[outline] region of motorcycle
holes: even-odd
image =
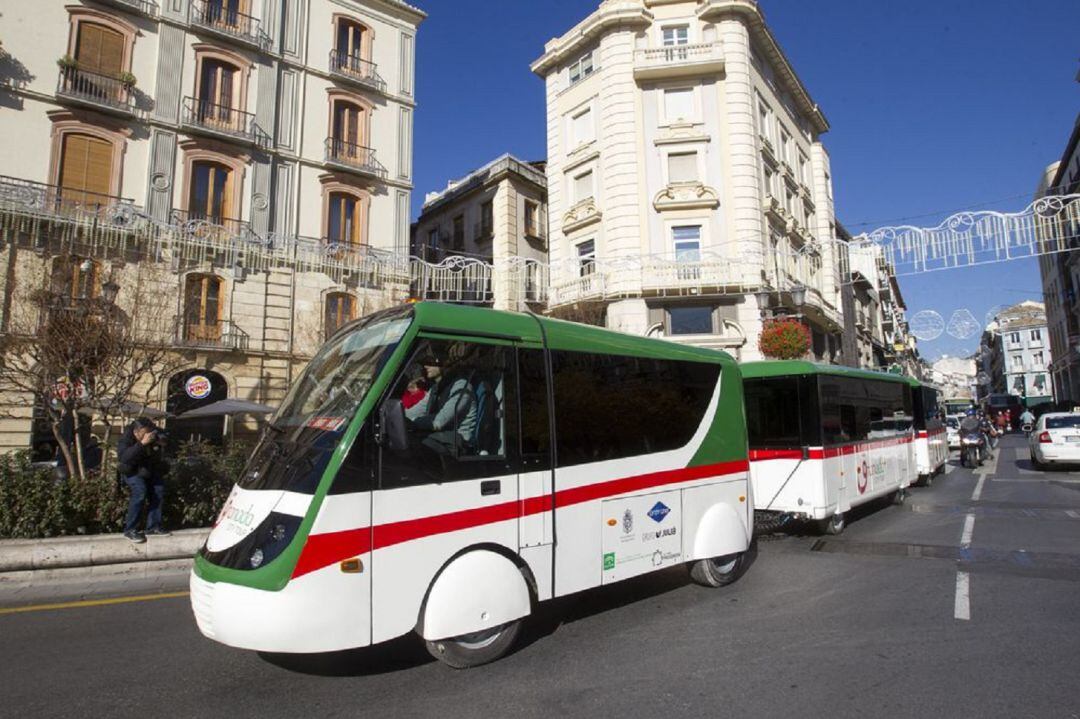
[[[982,464],[985,454],[985,450],[986,440],[985,435],[980,432],[964,434],[961,439],[961,453],[960,458],[961,466],[975,468]]]
[[[1033,429],[1033,423],[1029,422],[1025,422],[1021,428],[1025,435],[1030,435]]]

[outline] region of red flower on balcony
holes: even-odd
[[[763,356],[770,358],[788,360],[801,358],[808,352],[811,346],[811,337],[810,330],[800,321],[793,319],[778,319],[766,322],[759,337],[758,347]]]

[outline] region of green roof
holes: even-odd
[[[912,378],[888,373],[839,365],[818,363],[797,360],[757,361],[740,364],[743,379],[816,374],[880,380],[919,386],[920,383]]]
[[[545,335],[550,349],[627,355],[663,359],[718,363],[735,365],[734,359],[726,352],[684,345],[668,341],[627,334],[594,326],[523,313],[503,311],[486,308],[433,302],[420,302],[413,305],[416,319],[422,331],[439,332],[510,339],[539,344]]]

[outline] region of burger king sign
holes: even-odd
[[[211,382],[205,375],[197,374],[188,378],[185,383],[185,391],[188,397],[192,399],[199,400],[204,399],[210,395],[211,391]]]

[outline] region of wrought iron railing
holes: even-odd
[[[184,97],[182,121],[187,125],[233,136],[254,143],[258,138],[257,126],[255,124],[255,115],[226,105],[219,105],[205,98]]]
[[[191,210],[172,210],[170,224],[178,230],[181,235],[187,238],[206,238],[237,239],[249,243],[266,244],[267,240],[253,231],[249,222],[203,211]]]
[[[187,312],[180,332],[176,340],[177,345],[186,347],[209,348],[236,351],[247,351],[250,347],[250,336],[233,322],[228,320],[208,321],[200,317],[197,311]]]
[[[89,71],[76,67],[60,67],[57,94],[129,112],[134,109],[132,86],[123,83],[119,78]]]
[[[105,224],[117,226],[131,226],[140,220],[141,211],[130,199],[62,187],[0,175],[0,208],[30,215],[63,218],[98,224]]]
[[[329,69],[331,73],[353,80],[381,90],[385,84],[377,71],[377,65],[356,55],[337,49],[331,49],[329,55]]]
[[[387,170],[376,158],[375,149],[332,137],[328,137],[325,142],[325,162],[343,165],[380,178],[385,178]]]
[[[261,29],[259,19],[229,7],[225,0],[191,0],[191,22],[196,25],[244,42],[263,47],[269,45],[269,39]]]

